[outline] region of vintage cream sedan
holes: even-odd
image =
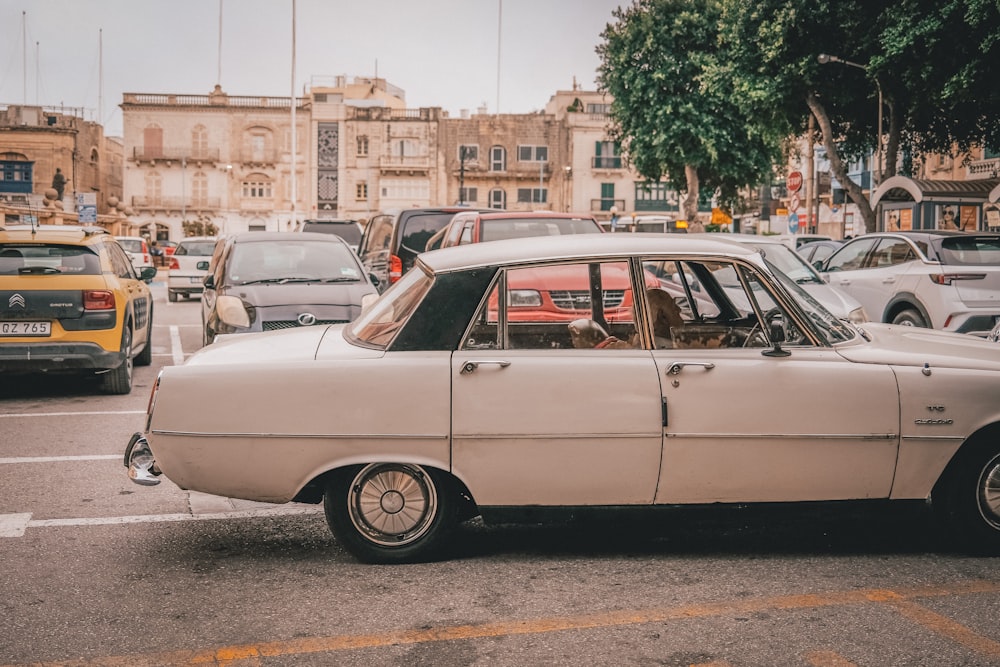
[[[178,366],[164,368],[153,388],[145,430],[133,436],[125,457],[130,476],[138,483],[154,484],[161,473],[184,489],[255,501],[324,503],[329,526],[345,548],[363,561],[393,563],[438,557],[453,525],[478,514],[487,522],[587,508],[630,508],[702,504],[893,500],[928,501],[974,550],[1000,549],[1000,346],[969,336],[874,323],[858,326],[837,319],[752,249],[700,235],[596,234],[496,241],[424,253],[411,270],[352,323],[222,338]]]

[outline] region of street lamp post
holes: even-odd
[[[883,135],[883,94],[879,80],[876,77],[875,82],[878,94],[878,104],[877,127],[878,136],[875,148],[875,157],[877,160],[879,177],[881,178],[883,167],[882,161],[883,153],[882,147]],[[838,63],[857,68],[862,70],[868,73],[868,67],[830,54],[821,53],[817,57],[819,64]],[[875,187],[875,165],[873,160],[871,171],[871,176],[870,193],[873,198]]]

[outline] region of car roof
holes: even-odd
[[[478,216],[483,220],[515,219],[593,219],[593,216],[569,213],[546,211],[498,211],[489,213],[478,212]]]
[[[343,239],[336,235],[313,232],[299,232],[295,233],[285,232],[242,232],[230,236],[230,242],[238,244],[260,242],[291,241],[295,242],[303,240],[334,243],[344,243]]]
[[[695,238],[702,237],[710,235],[719,239],[740,243],[764,243],[784,246],[788,247],[779,236],[773,235],[760,235],[739,233],[701,232],[689,232],[688,236]]]
[[[217,241],[219,237],[215,236],[194,236],[192,237],[186,237],[180,240],[179,243],[194,242],[213,241]]]
[[[583,234],[509,239],[462,245],[422,253],[417,259],[437,273],[476,267],[527,262],[606,256],[610,257],[677,252],[695,255],[724,255],[750,257],[758,254],[754,250],[734,243],[722,241],[724,234],[686,235],[667,235],[651,233],[610,234],[596,232]]]
[[[19,225],[7,225],[0,227],[0,240],[11,242],[64,242],[82,241],[96,237],[109,237],[107,230],[101,227],[73,225],[40,225],[34,226],[17,224]]]

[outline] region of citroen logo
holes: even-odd
[[[24,297],[18,293],[14,293],[9,299],[8,303],[8,307],[12,308],[16,306],[23,309],[26,305]]]
[[[305,326],[310,326],[315,324],[317,320],[316,316],[311,313],[303,313],[297,316],[298,325]]]

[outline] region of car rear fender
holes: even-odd
[[[886,305],[881,321],[887,323],[891,323],[896,315],[903,310],[912,309],[916,309],[920,314],[924,321],[929,323],[933,329],[939,323],[934,323],[928,312],[916,295],[910,292],[900,292],[892,297]]]

